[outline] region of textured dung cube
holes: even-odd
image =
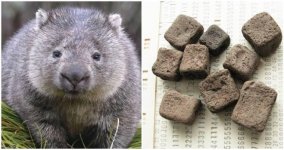
[[[281,30],[277,23],[275,21],[268,13],[264,12],[262,13],[256,14],[256,15],[246,22],[242,28],[242,31],[243,35],[252,46],[257,53],[261,56],[266,56],[274,52],[277,48],[281,42],[282,38],[282,35]]]
[[[200,87],[201,94],[204,98],[204,101],[211,112],[217,112],[221,110],[228,105],[237,101],[239,97],[239,91],[233,79],[230,74],[229,70],[225,69],[217,71],[211,74],[199,84],[199,89]]]
[[[258,81],[248,81],[246,82],[245,82],[240,92],[240,97],[232,113],[231,119],[237,123],[242,125],[248,128],[261,132],[264,130],[267,121],[273,106],[277,97],[277,92],[273,89],[267,86],[263,83]]]
[[[160,48],[158,52],[158,54],[157,59],[152,68],[153,73],[157,76],[165,80],[171,80],[176,81],[180,79],[181,77],[179,73],[179,65],[180,65],[183,53],[183,52],[175,50],[163,48]]]
[[[202,44],[206,45],[209,49],[210,54],[214,56],[216,56],[220,54],[229,46],[230,42],[230,38],[228,34],[224,32],[221,28],[216,25],[211,25],[207,30],[200,38],[199,40],[200,44]]]
[[[203,45],[197,44],[188,44],[185,49],[184,51],[182,60],[179,69],[181,74],[186,77],[195,79],[196,78],[204,78],[208,75],[210,70],[209,57],[209,52],[207,47]]]
[[[203,31],[204,30],[202,25],[193,18],[188,16],[183,15],[179,15],[175,20],[173,23],[166,32],[164,36],[167,41],[174,47],[178,49],[183,51],[183,50],[187,44],[189,44],[196,43],[201,35],[202,35]]]
[[[260,59],[258,55],[252,50],[249,50],[246,46],[238,45],[240,44],[233,46],[229,51],[229,52],[226,57],[226,59],[223,65],[223,67],[229,69],[233,76],[234,76],[242,80],[247,80],[252,76],[256,69],[259,63]]]
[[[159,112],[161,116],[165,118],[170,120],[187,124],[192,124],[195,118],[195,114],[198,109],[198,108],[200,105],[200,101],[192,97],[185,95],[181,94],[178,92],[174,90],[168,90],[165,94],[163,98],[161,103]]]

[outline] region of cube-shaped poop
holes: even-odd
[[[245,82],[240,92],[240,97],[232,113],[231,119],[235,122],[248,128],[261,132],[264,130],[265,126],[271,111],[277,97],[277,92],[273,89],[267,86],[263,83],[258,81],[249,81]]]
[[[260,59],[259,57],[254,51],[250,50],[245,46],[239,45],[240,44],[233,46],[229,51],[229,52],[226,57],[226,59],[223,65],[224,68],[229,69],[233,76],[234,76],[242,80],[247,80],[252,76],[256,69],[259,63]]]
[[[217,112],[221,110],[230,104],[235,102],[238,100],[239,96],[239,89],[237,88],[235,83],[233,79],[230,74],[229,70],[225,69],[212,73],[205,79],[201,82],[200,82],[199,86],[201,93],[201,94],[204,98],[204,101],[211,112]]]
[[[200,38],[199,40],[200,44],[206,45],[209,49],[209,53],[214,56],[216,56],[222,53],[230,44],[230,39],[229,35],[225,32],[219,27],[216,25],[211,25],[207,30]]]
[[[153,66],[152,69],[153,73],[157,76],[165,80],[169,80],[176,81],[180,80],[181,78],[179,71],[179,65],[180,65],[183,53],[183,52],[175,50],[163,48],[160,48],[158,52],[158,55],[156,61]]]
[[[202,35],[204,29],[202,25],[193,18],[185,15],[179,15],[175,20],[173,23],[166,32],[164,36],[167,41],[174,47],[179,50],[183,51],[186,45],[189,44],[196,43],[201,35]]]
[[[187,124],[192,124],[195,118],[196,111],[197,111],[200,105],[200,101],[192,97],[185,95],[181,94],[178,92],[174,90],[167,90],[163,98],[161,103],[159,112],[161,116],[165,118],[170,120]]]
[[[197,44],[188,44],[185,49],[184,51],[182,60],[179,69],[181,74],[186,77],[192,79],[199,79],[204,78],[208,75],[210,71],[209,52],[207,47],[203,45]]]
[[[262,13],[257,14],[249,20],[243,25],[242,30],[243,35],[246,39],[252,46],[257,53],[261,56],[267,56],[275,51],[281,42],[282,38],[282,34],[280,28],[273,18],[267,13],[266,12],[262,12]]]

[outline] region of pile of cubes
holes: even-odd
[[[210,73],[210,57],[216,57],[226,50],[230,44],[230,38],[228,34],[216,25],[211,25],[205,33],[202,25],[193,18],[185,15],[179,15],[163,36],[176,49],[159,48],[157,59],[152,68],[154,74],[164,80],[178,81],[182,78],[193,79],[203,79],[199,84],[199,88],[204,99],[204,103],[210,111],[214,113],[222,110],[226,107],[232,104],[236,104],[232,113],[231,119],[237,123],[254,130],[259,131],[263,131],[274,103],[277,97],[277,92],[263,83],[258,81],[250,80],[250,79],[257,68],[260,61],[260,57],[266,57],[274,53],[277,48],[280,44],[282,39],[282,34],[280,28],[271,16],[265,12],[255,15],[243,25],[242,30],[243,35],[248,42],[252,45],[253,49],[251,51],[248,47],[238,44],[229,49],[223,64],[224,69]],[[187,124],[192,124],[194,120],[201,102],[193,97],[182,94],[172,89],[167,91],[164,96],[159,111],[161,116],[167,119]],[[245,83],[240,90],[236,87],[235,80],[239,80]]]

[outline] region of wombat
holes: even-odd
[[[2,99],[17,112],[26,124],[38,146],[43,143],[48,148],[80,147],[109,148],[126,148],[131,141],[136,131],[137,125],[141,117],[141,99],[140,64],[133,44],[124,31],[121,24],[122,20],[119,14],[113,14],[107,15],[96,9],[76,8],[65,7],[47,11],[40,9],[36,12],[36,17],[20,29],[5,45],[2,55]]]

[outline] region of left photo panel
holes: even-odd
[[[1,14],[2,20],[1,88],[2,100],[1,104],[2,112],[1,124],[2,128],[1,143],[1,148],[141,148],[141,2],[2,2]]]

